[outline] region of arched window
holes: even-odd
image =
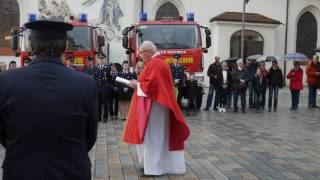
[[[156,17],[155,20],[161,20],[165,18],[171,18],[176,19],[180,16],[179,12],[177,8],[174,4],[170,2],[167,2],[165,3],[159,7],[159,8],[156,13]]]
[[[297,26],[297,35],[296,48],[296,52],[304,54],[310,58],[312,57],[314,53],[314,49],[316,48],[317,44],[317,22],[313,14],[309,12],[306,12],[299,18]]]
[[[17,29],[19,26],[19,19],[20,17],[19,12],[19,8],[18,4],[16,0],[1,0],[0,7],[0,48],[10,48],[11,46],[10,36],[13,29]]]
[[[263,38],[261,34],[255,31],[250,30],[246,30],[244,33],[244,57],[247,57],[251,55],[259,54],[263,54],[263,48],[264,42]],[[240,58],[241,54],[241,40],[242,32],[241,30],[234,33],[231,38],[230,47],[230,57],[233,58]]]

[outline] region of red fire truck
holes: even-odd
[[[195,22],[193,13],[188,13],[186,22],[181,16],[178,20],[167,19],[159,21],[153,21],[147,20],[147,13],[140,13],[140,22],[128,27],[123,30],[123,47],[125,48],[128,55],[128,59],[131,66],[135,65],[138,59],[138,48],[144,40],[152,41],[158,48],[160,52],[160,56],[168,63],[173,63],[173,58],[175,54],[181,54],[180,63],[184,65],[186,72],[202,72],[204,63],[204,53],[208,53],[208,49],[211,45],[211,32],[208,27],[204,27]],[[203,48],[201,31],[203,28],[206,35],[206,46]]]
[[[97,27],[90,26],[87,21],[87,14],[80,14],[78,20],[74,20],[74,17],[70,17],[71,21],[70,23],[74,26],[73,30],[68,32],[68,37],[66,51],[64,54],[64,62],[65,64],[67,59],[73,59],[73,65],[77,71],[83,71],[88,58],[95,60],[97,54],[102,52],[101,48],[105,45],[105,41],[104,36],[100,36],[98,33]],[[21,56],[21,66],[24,66],[24,61],[29,58],[30,54],[30,50],[29,37],[30,31],[23,27],[13,32],[13,36],[12,49],[16,51],[21,50],[16,54]],[[29,14],[29,21],[36,21],[36,14]],[[19,35],[20,37],[20,44],[19,41]]]
[[[181,57],[179,62],[184,65],[186,72],[195,72],[198,80],[203,82],[204,78],[203,74],[204,58],[204,53],[208,53],[208,49],[211,45],[211,32],[209,28],[201,26],[196,22],[194,20],[194,13],[188,13],[186,22],[181,16],[178,20],[166,19],[159,21],[151,21],[147,20],[147,13],[140,13],[140,22],[124,29],[122,34],[123,36],[123,47],[125,48],[128,55],[129,65],[134,66],[138,60],[138,49],[142,43],[142,42],[147,40],[152,42],[156,45],[160,52],[160,57],[164,59],[169,64],[173,63],[174,55],[178,53]],[[196,93],[198,110],[201,106],[202,102],[203,89],[200,85],[197,95]],[[201,30],[204,30],[206,37],[206,46],[203,48]]]

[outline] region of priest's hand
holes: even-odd
[[[129,80],[132,82],[128,85],[132,88],[135,89],[137,88],[137,85],[138,81],[136,80]]]

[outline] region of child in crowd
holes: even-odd
[[[187,116],[189,115],[189,111],[192,107],[193,111],[193,116],[195,116],[197,112],[197,105],[196,96],[198,88],[198,83],[195,77],[195,73],[191,72],[189,73],[189,77],[186,83],[186,88],[188,101],[187,112]]]

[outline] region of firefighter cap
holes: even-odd
[[[106,55],[102,54],[104,53],[100,53],[96,56],[100,59],[102,59],[106,58]]]
[[[182,57],[181,56],[180,54],[174,54],[174,58],[178,59]]]
[[[62,21],[52,20],[36,20],[38,21],[34,21],[26,23],[25,26],[26,29],[31,29],[31,38],[40,39],[52,40],[57,39],[66,39],[67,37],[67,31],[69,31],[73,29],[73,25]]]

